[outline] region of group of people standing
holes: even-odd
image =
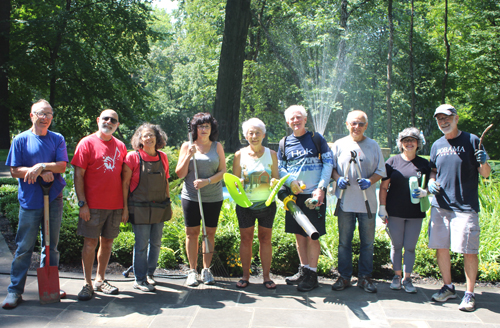
[[[235,284],[240,289],[250,285],[250,270],[255,223],[257,218],[260,257],[263,271],[263,286],[268,289],[277,288],[270,276],[272,253],[271,237],[277,204],[266,205],[271,185],[288,174],[283,189],[307,217],[320,236],[326,234],[326,192],[331,179],[337,182],[339,243],[338,250],[338,278],[331,289],[339,291],[351,286],[353,234],[357,224],[360,238],[360,251],[357,286],[368,292],[376,292],[377,288],[372,280],[375,224],[377,209],[376,184],[381,178],[379,215],[388,226],[391,238],[391,258],[395,275],[390,287],[416,293],[411,278],[415,257],[415,248],[426,211],[410,200],[427,197],[427,192],[434,194],[429,229],[429,247],[437,250],[438,264],[443,276],[444,286],[432,299],[441,302],[457,297],[451,278],[449,250],[464,254],[467,291],[459,308],[468,311],[475,309],[474,285],[477,272],[479,239],[478,173],[487,178],[491,169],[487,162],[488,157],[476,136],[457,130],[458,116],[454,106],[444,105],[437,108],[434,116],[444,136],[432,145],[430,162],[415,153],[422,148],[422,136],[416,128],[407,128],[400,133],[397,141],[400,154],[385,161],[380,146],[364,134],[368,126],[368,117],[363,111],[354,110],[345,118],[349,135],[336,141],[331,148],[320,134],[306,131],[307,113],[303,106],[291,106],[283,114],[293,133],[283,139],[277,152],[261,145],[266,134],[265,124],[256,117],[243,123],[242,130],[248,145],[235,153],[232,172],[241,180],[252,206],[235,206],[241,234],[240,256],[244,276]],[[118,237],[120,222],[131,222],[135,236],[133,263],[135,279],[134,288],[147,292],[155,291],[154,273],[158,259],[164,222],[171,218],[168,157],[160,149],[166,145],[167,136],[158,125],[144,123],[137,129],[131,141],[134,150],[128,153],[124,144],[112,136],[119,124],[118,114],[108,108],[97,117],[98,131],[80,140],[71,163],[75,168],[75,187],[80,213],[77,233],[84,237],[82,260],[85,283],[77,298],[89,301],[95,291],[113,295],[119,291],[104,278],[114,238]],[[23,292],[32,252],[43,216],[42,192],[36,181],[55,182],[50,192],[51,265],[58,265],[57,245],[62,214],[62,189],[66,185],[61,176],[68,161],[64,136],[48,130],[53,116],[52,106],[43,99],[32,105],[30,116],[34,126],[14,139],[6,164],[11,167],[12,176],[19,179],[19,200],[21,205],[16,240],[18,246],[12,266],[10,287],[2,308],[16,307]],[[181,146],[175,174],[185,179],[181,195],[186,235],[186,251],[190,266],[186,282],[188,286],[198,286],[198,252],[201,227],[205,225],[204,240],[213,246],[223,199],[222,181],[226,168],[223,145],[218,142],[218,122],[208,113],[197,113],[190,122],[192,141]],[[285,232],[295,234],[300,265],[296,274],[286,278],[286,284],[297,285],[298,291],[309,291],[318,287],[317,266],[321,249],[319,240],[312,240],[288,210],[285,216]],[[212,252],[203,252],[201,278],[203,284],[215,284],[211,270]],[[410,189],[408,179],[416,176],[419,186],[429,186]],[[92,270],[98,244],[96,276],[92,282]],[[45,251],[42,247],[42,267]]]

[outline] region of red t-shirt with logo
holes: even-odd
[[[114,210],[123,208],[123,199],[121,175],[123,163],[127,153],[126,145],[114,137],[108,141],[102,141],[95,133],[82,139],[77,146],[71,164],[85,169],[84,182],[85,197],[89,207],[93,209],[101,209]]]
[[[136,150],[128,153],[125,160],[125,164],[132,170],[132,174],[130,182],[130,192],[133,192],[139,184],[140,176],[140,159]],[[163,152],[158,150],[157,153],[161,153],[161,157],[163,166],[166,174],[167,179],[170,177],[169,172],[169,165],[167,155]],[[140,154],[144,162],[155,162],[159,160],[158,157],[160,155],[154,156],[149,155],[141,149],[139,149]]]

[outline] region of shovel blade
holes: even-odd
[[[60,290],[58,270],[58,266],[45,266],[37,269],[37,275],[39,294],[41,304],[47,304],[51,303],[60,302]]]

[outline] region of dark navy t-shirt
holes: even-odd
[[[411,195],[409,184],[409,178],[416,175],[420,187],[424,175],[427,182],[430,176],[431,168],[428,161],[422,157],[416,156],[413,160],[409,161],[403,159],[401,155],[397,155],[387,159],[386,164],[387,177],[382,180],[390,179],[390,183],[386,205],[386,209],[389,216],[404,218],[425,218],[425,213],[420,211],[420,204],[413,204],[410,199]]]
[[[453,139],[447,139],[443,136],[432,145],[430,160],[431,167],[437,169],[437,174],[436,181],[440,183],[442,189],[440,193],[433,198],[432,206],[459,212],[479,212],[478,189],[478,170],[479,164],[476,159],[474,153],[479,144],[479,138],[472,134],[462,131],[460,135]]]

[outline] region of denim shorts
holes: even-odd
[[[87,238],[97,239],[101,236],[108,239],[113,239],[117,237],[120,231],[120,226],[121,218],[123,210],[121,209],[114,210],[94,209],[90,209],[90,217],[89,221],[85,221],[79,217],[78,225],[77,234]]]
[[[429,236],[429,243],[428,247],[432,249],[450,249],[452,252],[466,254],[478,254],[480,234],[480,228],[478,218],[478,213],[472,212],[456,212],[436,207],[431,207],[431,215],[428,232]]]

